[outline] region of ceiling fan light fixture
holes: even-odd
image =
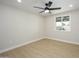
[[[49,10],[45,10],[45,13],[49,13]]]

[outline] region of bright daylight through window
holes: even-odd
[[[56,17],[56,30],[61,31],[71,31],[71,30],[70,17],[68,16],[65,16],[61,17]]]

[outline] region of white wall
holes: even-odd
[[[28,12],[26,12],[22,10],[20,10],[16,8],[4,5],[0,5],[0,51],[3,51],[9,48],[14,47],[20,44],[21,44],[34,40],[39,39],[45,37],[51,38],[55,38],[67,41],[79,43],[79,25],[78,27],[79,23],[79,10],[78,10],[71,12],[63,13],[52,16],[46,17],[45,18],[38,15],[35,15]],[[55,30],[55,18],[58,16],[62,16],[64,15],[70,15],[71,19],[71,24],[72,28],[70,32],[66,32],[58,31]]]
[[[79,10],[75,10],[75,11],[68,12],[55,15],[44,18],[46,19],[46,37],[50,38],[54,38],[59,39],[63,41],[74,42],[75,43],[79,43]],[[55,30],[56,26],[55,23],[56,17],[61,16],[65,16],[66,15],[70,15],[71,19],[71,31],[70,32],[58,31]]]
[[[43,34],[44,30],[44,25],[43,27],[44,22],[43,18],[40,16],[32,14],[28,12],[23,11],[16,8],[4,5],[0,5],[0,51],[2,51],[12,47],[15,47],[17,45],[22,44],[26,42],[32,41],[33,40],[42,38],[44,33]]]

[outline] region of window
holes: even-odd
[[[70,31],[71,30],[70,25],[70,17],[68,16],[64,16],[62,17],[56,17],[56,30],[61,31]]]

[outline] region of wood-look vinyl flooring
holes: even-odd
[[[26,45],[22,47],[17,48],[13,50],[0,54],[0,57],[7,58],[78,58],[79,56],[79,45],[76,45],[63,42],[53,40],[49,39],[43,39],[41,40],[40,40],[36,42],[34,42],[30,44]]]

